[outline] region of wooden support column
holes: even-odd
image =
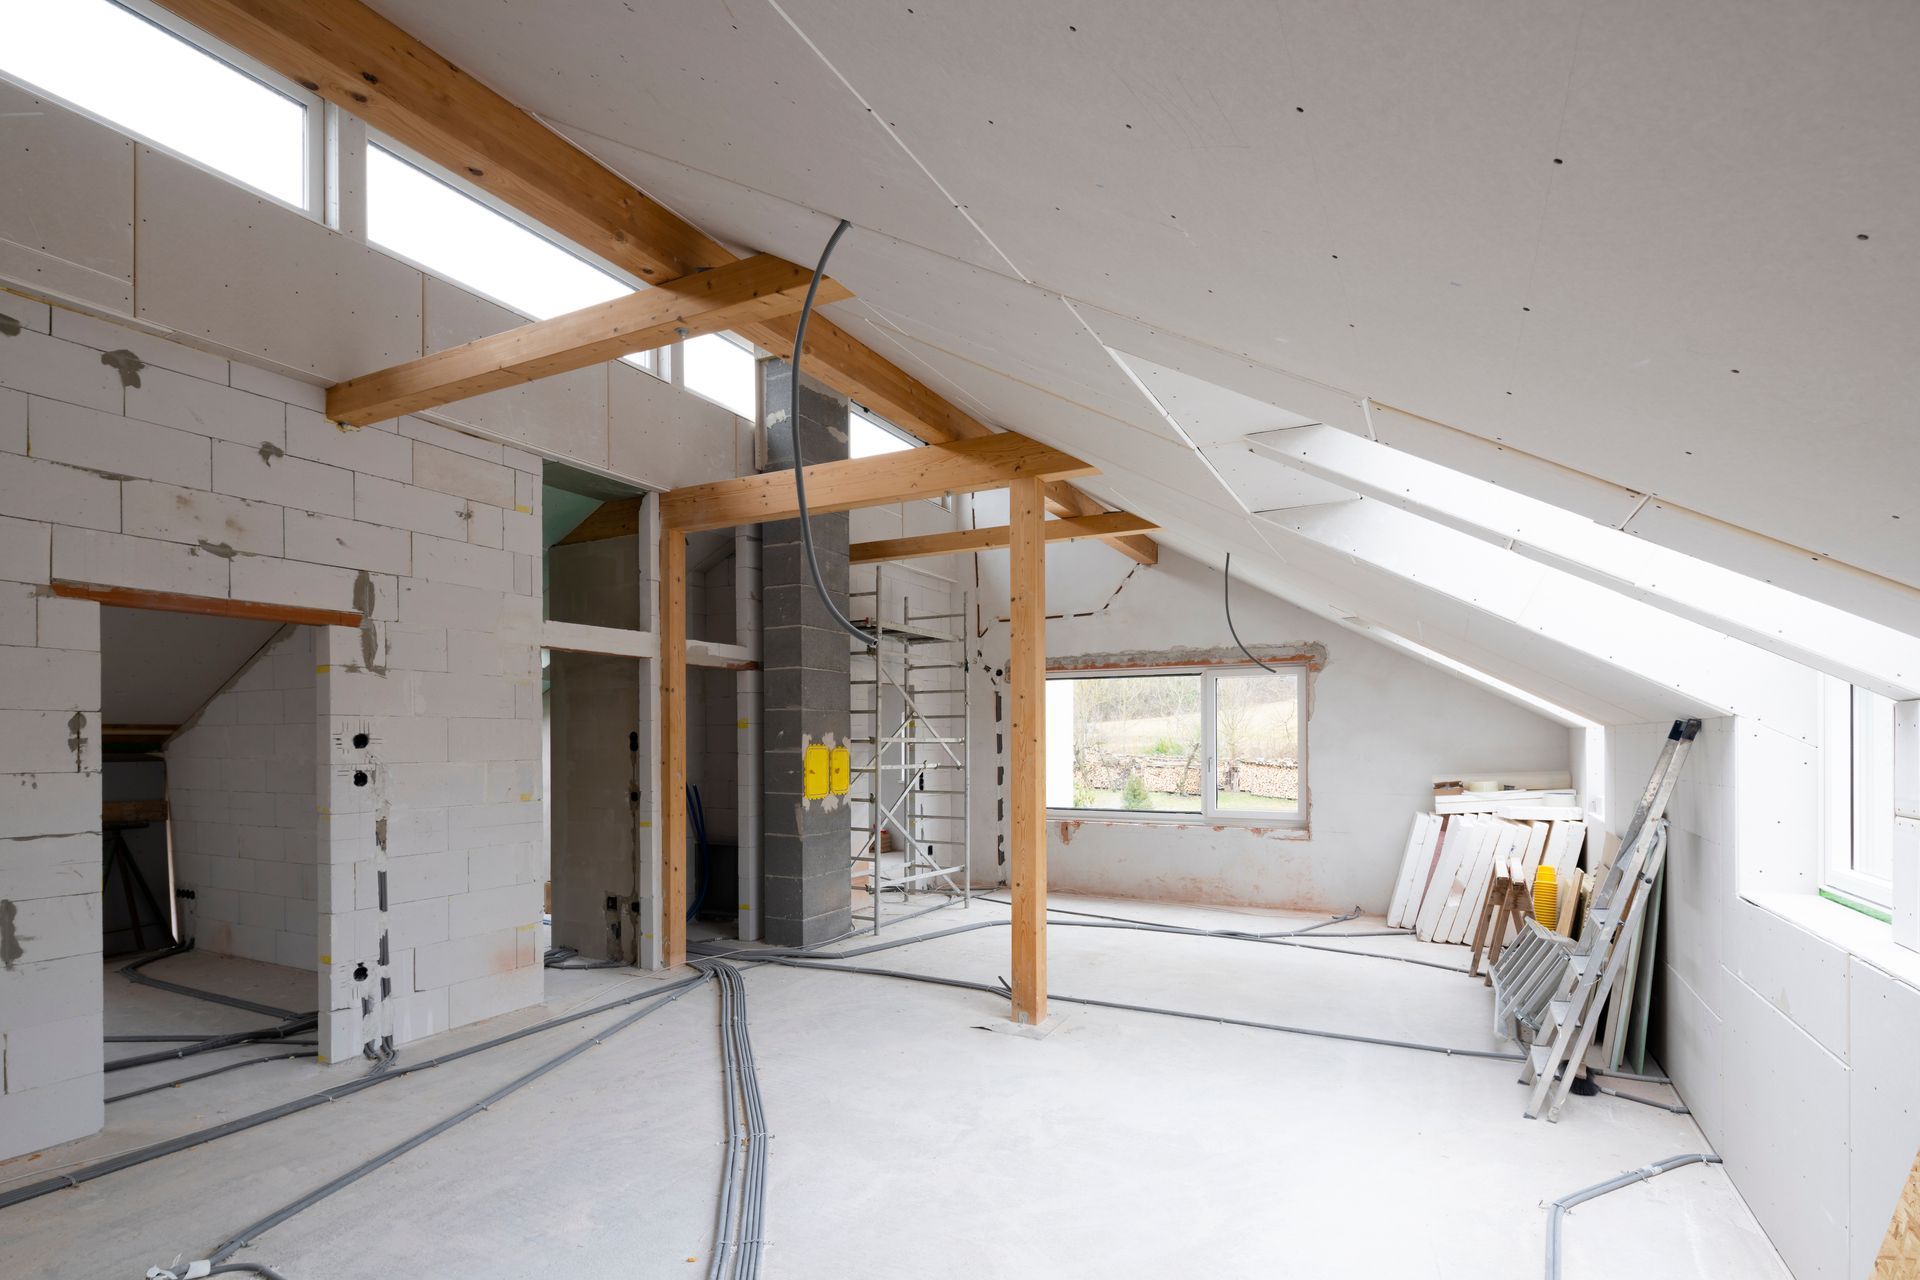
[[[1047,1018],[1045,767],[1045,481],[1038,478],[1020,478],[1009,484],[1009,518],[1011,651],[1008,669],[1010,696],[1010,881],[1012,904],[1012,1012],[1015,1023],[1038,1024]]]
[[[677,528],[661,528],[659,634],[661,745],[661,854],[660,931],[662,963],[668,968],[684,964],[686,959],[687,733],[687,634],[686,534]]]

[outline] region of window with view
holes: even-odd
[[[727,334],[707,334],[688,339],[681,344],[682,386],[727,408],[738,416],[753,420],[758,411],[756,359],[752,349]]]
[[[1047,689],[1047,802],[1049,809],[1142,814],[1178,814],[1293,822],[1304,821],[1304,668],[1283,668],[1277,672],[1237,669],[1051,677]]]
[[[301,209],[308,205],[309,132],[317,120],[318,104],[304,102],[190,43],[126,7],[106,0],[0,0],[0,73],[63,100],[103,120]]]

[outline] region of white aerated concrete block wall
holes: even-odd
[[[202,949],[303,969],[317,969],[317,873],[324,854],[318,839],[314,776],[318,741],[313,629],[291,626],[270,642],[169,743],[165,752],[178,885],[193,891],[193,940]]]
[[[26,473],[26,395],[17,388],[0,387],[0,553],[0,1081],[0,1159],[27,1152],[97,1129],[103,1121],[102,1063],[100,674],[98,605],[49,595],[54,516],[105,522],[112,519],[112,482],[54,466],[55,481],[36,487]],[[48,344],[49,309],[0,295],[0,312],[22,325],[20,334]],[[79,348],[58,350],[59,371],[77,379],[75,394],[107,400]],[[0,350],[0,382],[17,380],[21,362]]]
[[[0,1150],[29,1150],[99,1127],[99,670],[97,606],[46,596],[49,579],[360,613],[360,627],[299,627],[218,696],[169,753],[179,820],[180,883],[197,894],[200,943],[207,948],[316,970],[323,1056],[333,1061],[496,1014],[540,999],[539,484],[537,457],[414,418],[347,431],[323,418],[321,390],[105,322],[0,293],[0,362],[0,608],[0,745],[8,794],[1,822],[0,876],[0,1034],[23,1065],[14,1076],[33,1121],[0,1125]],[[43,1037],[73,1035],[72,1018],[89,1018],[93,1047],[74,1061],[80,1077],[54,1079]]]

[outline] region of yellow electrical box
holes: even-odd
[[[803,797],[809,800],[826,798],[829,790],[829,751],[825,745],[817,744],[805,747],[803,761]]]
[[[850,750],[846,747],[832,748],[830,762],[830,788],[833,795],[840,796],[847,794],[851,784]]]

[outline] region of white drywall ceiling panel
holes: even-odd
[[[459,401],[434,409],[429,416],[452,424],[471,426],[493,437],[517,441],[546,452],[604,469],[608,466],[609,365],[601,364]],[[528,323],[527,317],[430,275],[425,277],[425,349],[436,352]]]
[[[184,162],[141,147],[138,156],[138,318],[252,360],[335,382],[422,355],[421,273],[399,261]]]
[[[1263,513],[1348,500],[1360,496],[1351,490],[1288,467],[1273,467],[1270,459],[1242,444],[1231,444],[1201,450],[1242,503],[1252,512]]]
[[[0,186],[0,276],[31,290],[127,316],[132,312],[134,144],[127,138],[6,81],[0,79],[0,168],[8,177]]]
[[[180,725],[203,706],[280,628],[278,623],[105,607],[100,612],[101,646],[101,717],[108,724]]]
[[[1344,626],[1348,617],[1360,617],[1600,723],[1632,723],[1667,718],[1677,713],[1673,692],[1635,674],[1595,665],[1591,658],[1536,633],[1507,624],[1438,591],[1312,541],[1288,535],[1266,522],[1253,522],[1219,500],[1189,498],[1122,470],[1106,476],[1129,507],[1163,524],[1159,540],[1207,563],[1217,562],[1226,548],[1235,551],[1235,576]]]
[[[1201,379],[1307,418],[1364,433],[1368,426],[1360,392],[1308,379],[1226,349],[1205,345],[1153,325],[1082,303],[1078,305],[1079,313],[1109,347]]]
[[[1325,247],[1329,209],[1303,117],[1295,109],[1307,88],[1291,61],[1297,43],[1279,6],[1257,3],[1214,4],[1203,15],[1187,7],[1129,2],[1089,8],[1050,1],[997,8],[988,22],[974,6],[903,6],[857,10],[819,0],[797,0],[785,8],[844,77],[895,126],[897,134],[1025,276],[1043,285],[1125,315],[1149,315],[1178,332],[1220,336],[1241,319],[1290,341],[1329,381],[1355,381],[1360,370],[1350,330],[1325,320],[1345,310],[1337,268]]]
[[[598,0],[501,0],[482,6],[427,0],[381,0],[372,6],[485,83],[596,152],[598,138],[680,162],[712,175],[747,184],[970,261],[989,262],[990,249],[770,4],[756,2],[651,6],[603,3]],[[622,165],[609,150],[601,158],[618,170]]]
[[[1258,435],[1247,444],[1260,457],[1276,460],[1318,482],[1335,483],[1649,603],[1896,700],[1911,698],[1920,687],[1920,639],[1692,558],[1463,473],[1321,424]]]
[[[1170,428],[1141,400],[1137,422],[1102,414],[1068,398],[1065,394],[1005,375],[992,366],[969,360],[880,325],[855,331],[885,355],[958,403],[985,407],[987,420],[1005,425],[1103,468],[1128,463],[1151,475],[1165,475],[1169,483],[1189,482],[1201,486],[1199,491],[1220,494],[1219,485],[1205,474],[1192,450],[1174,438]],[[1184,475],[1188,467],[1202,475],[1197,479]]]
[[[1116,349],[1112,354],[1129,368],[1145,390],[1194,445],[1203,446],[1228,443],[1256,433],[1311,424],[1314,419],[1262,401],[1198,377]]]

